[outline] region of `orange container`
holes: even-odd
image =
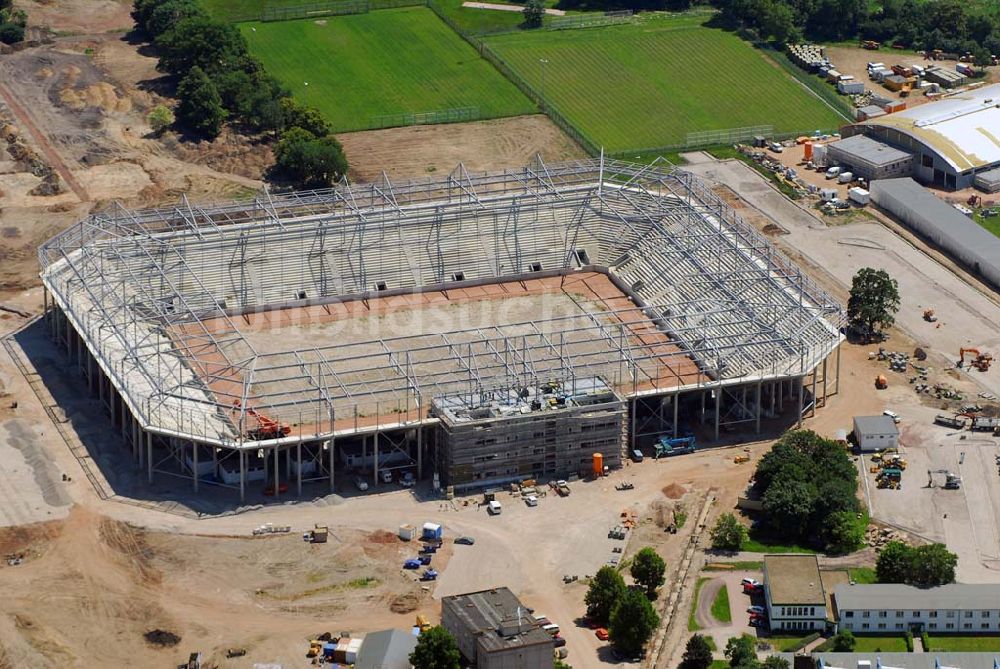
[[[593,474],[597,477],[603,476],[603,453],[593,453]]]
[[[804,143],[804,160],[808,161],[812,160],[813,156],[813,144],[810,140]]]

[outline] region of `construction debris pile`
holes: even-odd
[[[796,170],[791,167],[787,167],[780,162],[772,159],[764,152],[743,144],[738,144],[734,147],[739,153],[748,157],[755,163],[775,175],[779,183],[783,184],[794,190],[800,195],[805,195],[815,189],[797,176]]]
[[[864,539],[865,545],[873,547],[877,552],[882,550],[888,542],[899,541],[906,543],[906,537],[903,533],[890,529],[873,526],[869,526],[866,530]]]
[[[11,158],[24,166],[32,175],[42,178],[42,182],[29,191],[31,195],[42,196],[49,196],[61,194],[63,190],[59,176],[47,162],[25,143],[13,121],[13,117],[5,106],[0,105],[0,140],[6,141],[6,149]]]

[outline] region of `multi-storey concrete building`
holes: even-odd
[[[855,633],[878,633],[911,631],[947,634],[995,633],[1000,631],[1000,584],[952,584],[931,588],[921,588],[900,584],[871,584],[867,585],[841,585],[834,589],[835,609],[840,629],[847,629]]]

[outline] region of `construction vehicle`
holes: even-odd
[[[732,461],[736,464],[741,464],[746,463],[750,461],[750,456],[745,454],[740,455],[736,455]]]
[[[879,42],[872,40],[864,40],[860,43],[862,48],[868,50],[879,50],[881,46]]]
[[[888,388],[888,383],[887,379],[885,375],[879,374],[875,380],[875,387],[880,390]]]
[[[974,416],[971,423],[970,429],[974,431],[994,431],[1000,428],[1000,418],[984,416]]]
[[[982,205],[982,200],[981,196],[973,194],[967,200],[967,205],[971,207],[978,207]]]
[[[925,309],[923,313],[923,317],[925,321],[934,323],[938,320],[935,314],[935,309]]]
[[[256,426],[246,429],[246,436],[253,440],[260,440],[277,439],[289,435],[291,431],[290,427],[275,420],[251,408],[246,408],[245,413],[256,421]],[[242,402],[237,398],[233,403],[233,412],[239,412],[242,407]]]
[[[425,632],[433,627],[429,620],[425,615],[421,614],[417,614],[416,619],[416,625],[420,630],[421,632]]]
[[[932,470],[928,469],[928,482],[927,487],[929,488],[933,487],[934,481],[934,474],[945,474],[945,483],[943,489],[956,490],[961,488],[962,481],[961,477],[945,469]]]
[[[694,436],[689,436],[674,438],[664,435],[660,436],[655,446],[654,458],[674,456],[683,454],[692,453],[696,450],[696,441]]]
[[[876,487],[882,489],[901,489],[902,470],[894,467],[889,467],[881,470],[876,476]]]
[[[966,425],[966,420],[964,416],[960,415],[952,416],[940,414],[935,416],[934,422],[937,424],[959,430],[963,429]]]
[[[327,543],[329,531],[327,526],[316,524],[313,529],[303,534],[303,539],[310,543]]]
[[[987,372],[989,369],[993,360],[992,354],[987,352],[981,352],[977,349],[973,348],[960,348],[960,359],[957,365],[960,368],[964,367],[966,354],[974,355],[969,364],[973,367],[982,372]]]

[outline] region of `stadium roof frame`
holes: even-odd
[[[337,367],[357,344],[304,347],[279,353],[258,353],[232,320],[242,315],[209,287],[180,250],[190,240],[217,245],[221,254],[242,229],[276,237],[339,224],[357,234],[394,225],[398,233],[409,219],[449,216],[463,222],[478,211],[554,206],[598,209],[637,240],[621,257],[605,260],[609,272],[630,262],[629,255],[646,255],[665,263],[689,261],[693,268],[681,279],[695,294],[714,290],[727,302],[707,307],[702,297],[667,301],[640,298],[636,285],[622,287],[635,306],[605,313],[619,319],[640,314],[655,321],[700,366],[696,386],[718,386],[807,373],[839,344],[843,313],[838,304],[692,174],[657,163],[643,166],[599,159],[548,165],[538,158],[522,169],[472,175],[461,164],[445,178],[392,182],[384,172],[378,182],[356,186],[344,179],[333,188],[272,196],[266,189],[249,202],[200,207],[184,199],[174,208],[131,211],[119,204],[76,224],[39,247],[43,283],[145,430],[231,448],[255,448],[266,442],[245,438],[256,408],[301,428],[285,441],[316,440],[336,433],[335,423],[354,407],[354,433],[371,428],[358,419],[359,397],[375,403],[377,417],[388,407],[399,417],[396,428],[433,420],[423,409],[436,396],[470,393],[557,372],[565,377],[612,374],[610,381],[631,396],[666,393],[666,389],[641,387],[654,378],[645,366],[662,358],[589,313],[521,322],[531,332],[513,343],[497,325],[456,332],[474,332],[486,355],[473,353],[473,343],[451,342],[451,332],[372,339],[382,350],[357,371],[379,375],[377,381],[344,380]],[[601,337],[608,350],[584,353],[566,349],[567,335]],[[416,353],[438,354],[447,367],[435,374],[417,373]],[[575,240],[566,233],[561,273],[581,268]],[[764,347],[771,360],[744,361],[742,347]],[[400,342],[431,338],[438,343],[399,348]],[[498,265],[493,282],[518,278]],[[282,386],[295,380],[308,391],[283,393]],[[650,231],[669,236],[675,245],[667,249]],[[730,254],[741,263],[724,269],[721,255]],[[174,284],[178,271],[193,284],[188,289]],[[707,320],[724,323],[722,331],[706,331]],[[211,317],[225,326],[209,330],[203,322]],[[780,332],[780,324],[797,319],[797,328]],[[712,248],[720,258],[717,268],[710,267]],[[356,293],[347,297],[364,299],[375,293]],[[388,427],[376,418],[375,429]]]

